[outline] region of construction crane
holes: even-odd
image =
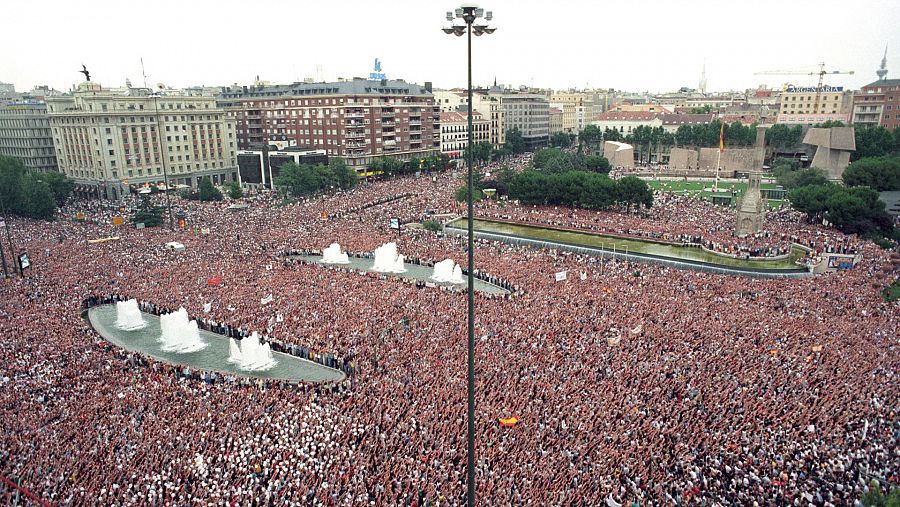
[[[819,77],[818,84],[816,88],[816,92],[814,105],[813,114],[818,114],[820,97],[823,85],[824,77],[826,75],[842,75],[840,74],[851,75],[855,74],[853,70],[848,71],[834,70],[827,71],[825,68],[825,62],[819,64],[820,69],[817,71],[801,71],[797,70],[771,71],[756,72],[754,75],[818,75]]]

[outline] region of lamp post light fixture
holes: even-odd
[[[445,34],[459,36],[468,35],[468,121],[466,159],[468,171],[467,190],[468,221],[467,242],[468,266],[467,270],[468,314],[468,347],[467,392],[468,419],[467,436],[467,503],[469,507],[475,507],[475,408],[474,355],[475,349],[474,326],[474,267],[473,196],[474,190],[472,140],[473,135],[472,84],[472,34],[479,36],[492,33],[496,30],[486,24],[492,20],[492,12],[483,10],[473,3],[465,3],[454,11],[446,13],[446,19],[453,25],[443,28]]]
[[[162,93],[155,92],[150,94],[154,101],[157,129],[157,142],[161,160],[165,185],[165,193],[169,227],[170,230],[174,230],[174,226],[170,200],[170,184],[167,173],[166,158],[166,153],[163,148],[162,139],[162,135],[158,101]]]

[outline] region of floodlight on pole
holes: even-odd
[[[475,368],[474,358],[475,354],[474,324],[475,320],[474,285],[474,233],[473,224],[474,220],[473,201],[474,188],[472,140],[473,136],[472,85],[472,34],[479,36],[492,33],[496,30],[485,24],[474,24],[481,17],[486,21],[491,21],[493,11],[485,11],[474,4],[466,3],[455,10],[455,18],[461,19],[465,24],[442,29],[445,33],[460,36],[468,34],[468,123],[466,157],[468,171],[467,192],[468,225],[467,236],[467,254],[468,258],[467,279],[468,324],[467,371],[467,490],[466,499],[469,507],[475,507],[475,394],[475,384],[474,380]],[[447,12],[448,21],[454,21]]]

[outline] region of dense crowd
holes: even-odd
[[[12,220],[13,242],[33,258],[24,278],[0,282],[0,421],[0,472],[54,505],[461,505],[466,497],[466,299],[459,293],[307,263],[284,262],[283,252],[323,249],[335,241],[349,252],[370,252],[385,242],[396,241],[401,253],[418,259],[466,261],[463,239],[422,230],[391,231],[389,217],[417,220],[460,211],[451,195],[459,180],[443,175],[376,182],[348,192],[285,203],[264,194],[243,200],[249,208],[230,212],[226,203],[175,202],[189,225],[176,231],[113,227],[108,210],[93,210],[94,223],[79,223],[64,215],[54,223]],[[780,213],[766,221],[767,234],[748,244],[780,248],[792,240],[820,248],[853,248],[864,260],[851,270],[803,279],[753,279],[690,271],[478,240],[474,252],[477,267],[520,288],[515,297],[477,299],[476,422],[478,501],[480,505],[849,505],[861,496],[871,479],[900,482],[898,305],[885,302],[878,293],[895,276],[898,259],[873,245]],[[169,366],[124,352],[104,340],[81,318],[80,302],[94,295],[127,294],[162,308],[184,308],[222,327],[263,332],[278,342],[354,361],[354,374],[340,387],[220,381],[171,373]],[[658,196],[658,206],[643,214],[485,205],[478,214],[620,234],[658,234],[660,239],[679,241],[688,236],[726,242],[731,220],[702,203]],[[580,274],[558,283],[552,274],[562,270]],[[164,248],[172,240],[185,244],[183,253]],[[497,422],[512,415],[519,419],[511,428]]]
[[[695,197],[665,192],[655,192],[654,206],[648,210],[630,212],[626,209],[605,211],[549,206],[520,206],[513,203],[501,207],[492,203],[486,204],[476,211],[476,216],[625,237],[692,245],[700,245],[711,251],[737,257],[779,257],[789,254],[792,242],[810,249],[817,255],[827,252],[857,253],[860,240],[816,226],[804,224],[803,214],[786,208],[768,213],[762,232],[744,237],[734,237],[735,218],[734,211]]]

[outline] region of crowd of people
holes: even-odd
[[[185,229],[115,227],[106,210],[94,210],[92,223],[74,221],[68,213],[52,223],[15,219],[9,224],[14,244],[33,259],[24,277],[0,281],[0,421],[0,473],[48,502],[63,505],[462,505],[466,489],[466,295],[310,263],[284,262],[284,252],[320,250],[335,242],[349,252],[369,252],[391,240],[410,258],[466,262],[465,240],[424,230],[391,230],[389,217],[419,220],[460,211],[451,194],[461,183],[449,173],[435,177],[404,177],[286,204],[264,194],[243,200],[250,207],[230,212],[228,203],[175,202],[188,223]],[[883,301],[879,291],[897,276],[898,257],[872,244],[781,213],[766,220],[766,234],[742,245],[781,248],[792,240],[823,249],[852,248],[863,260],[850,270],[803,279],[758,279],[712,274],[477,239],[474,251],[476,267],[517,287],[515,298],[478,298],[476,309],[476,474],[479,505],[850,505],[863,495],[870,481],[900,482],[898,305]],[[162,308],[183,308],[225,328],[264,332],[277,342],[353,361],[354,372],[340,387],[248,382],[215,382],[124,351],[104,340],[82,319],[79,301],[123,293]],[[681,198],[657,195],[657,206],[642,214],[482,204],[477,214],[627,235],[655,234],[671,242],[693,237],[726,244],[732,223],[711,207]],[[553,274],[564,269],[580,275],[556,282]],[[168,241],[181,241],[184,252],[164,248]],[[498,423],[514,415],[514,426]]]
[[[631,212],[626,209],[605,211],[549,206],[485,205],[476,211],[476,216],[503,220],[625,237],[690,245],[700,245],[711,251],[735,257],[781,257],[790,253],[791,245],[796,242],[818,254],[829,252],[856,253],[861,240],[819,227],[805,224],[801,213],[787,209],[771,212],[765,223],[765,229],[759,233],[741,237],[734,236],[735,220],[734,212],[700,198],[665,192],[655,192],[653,208]]]

